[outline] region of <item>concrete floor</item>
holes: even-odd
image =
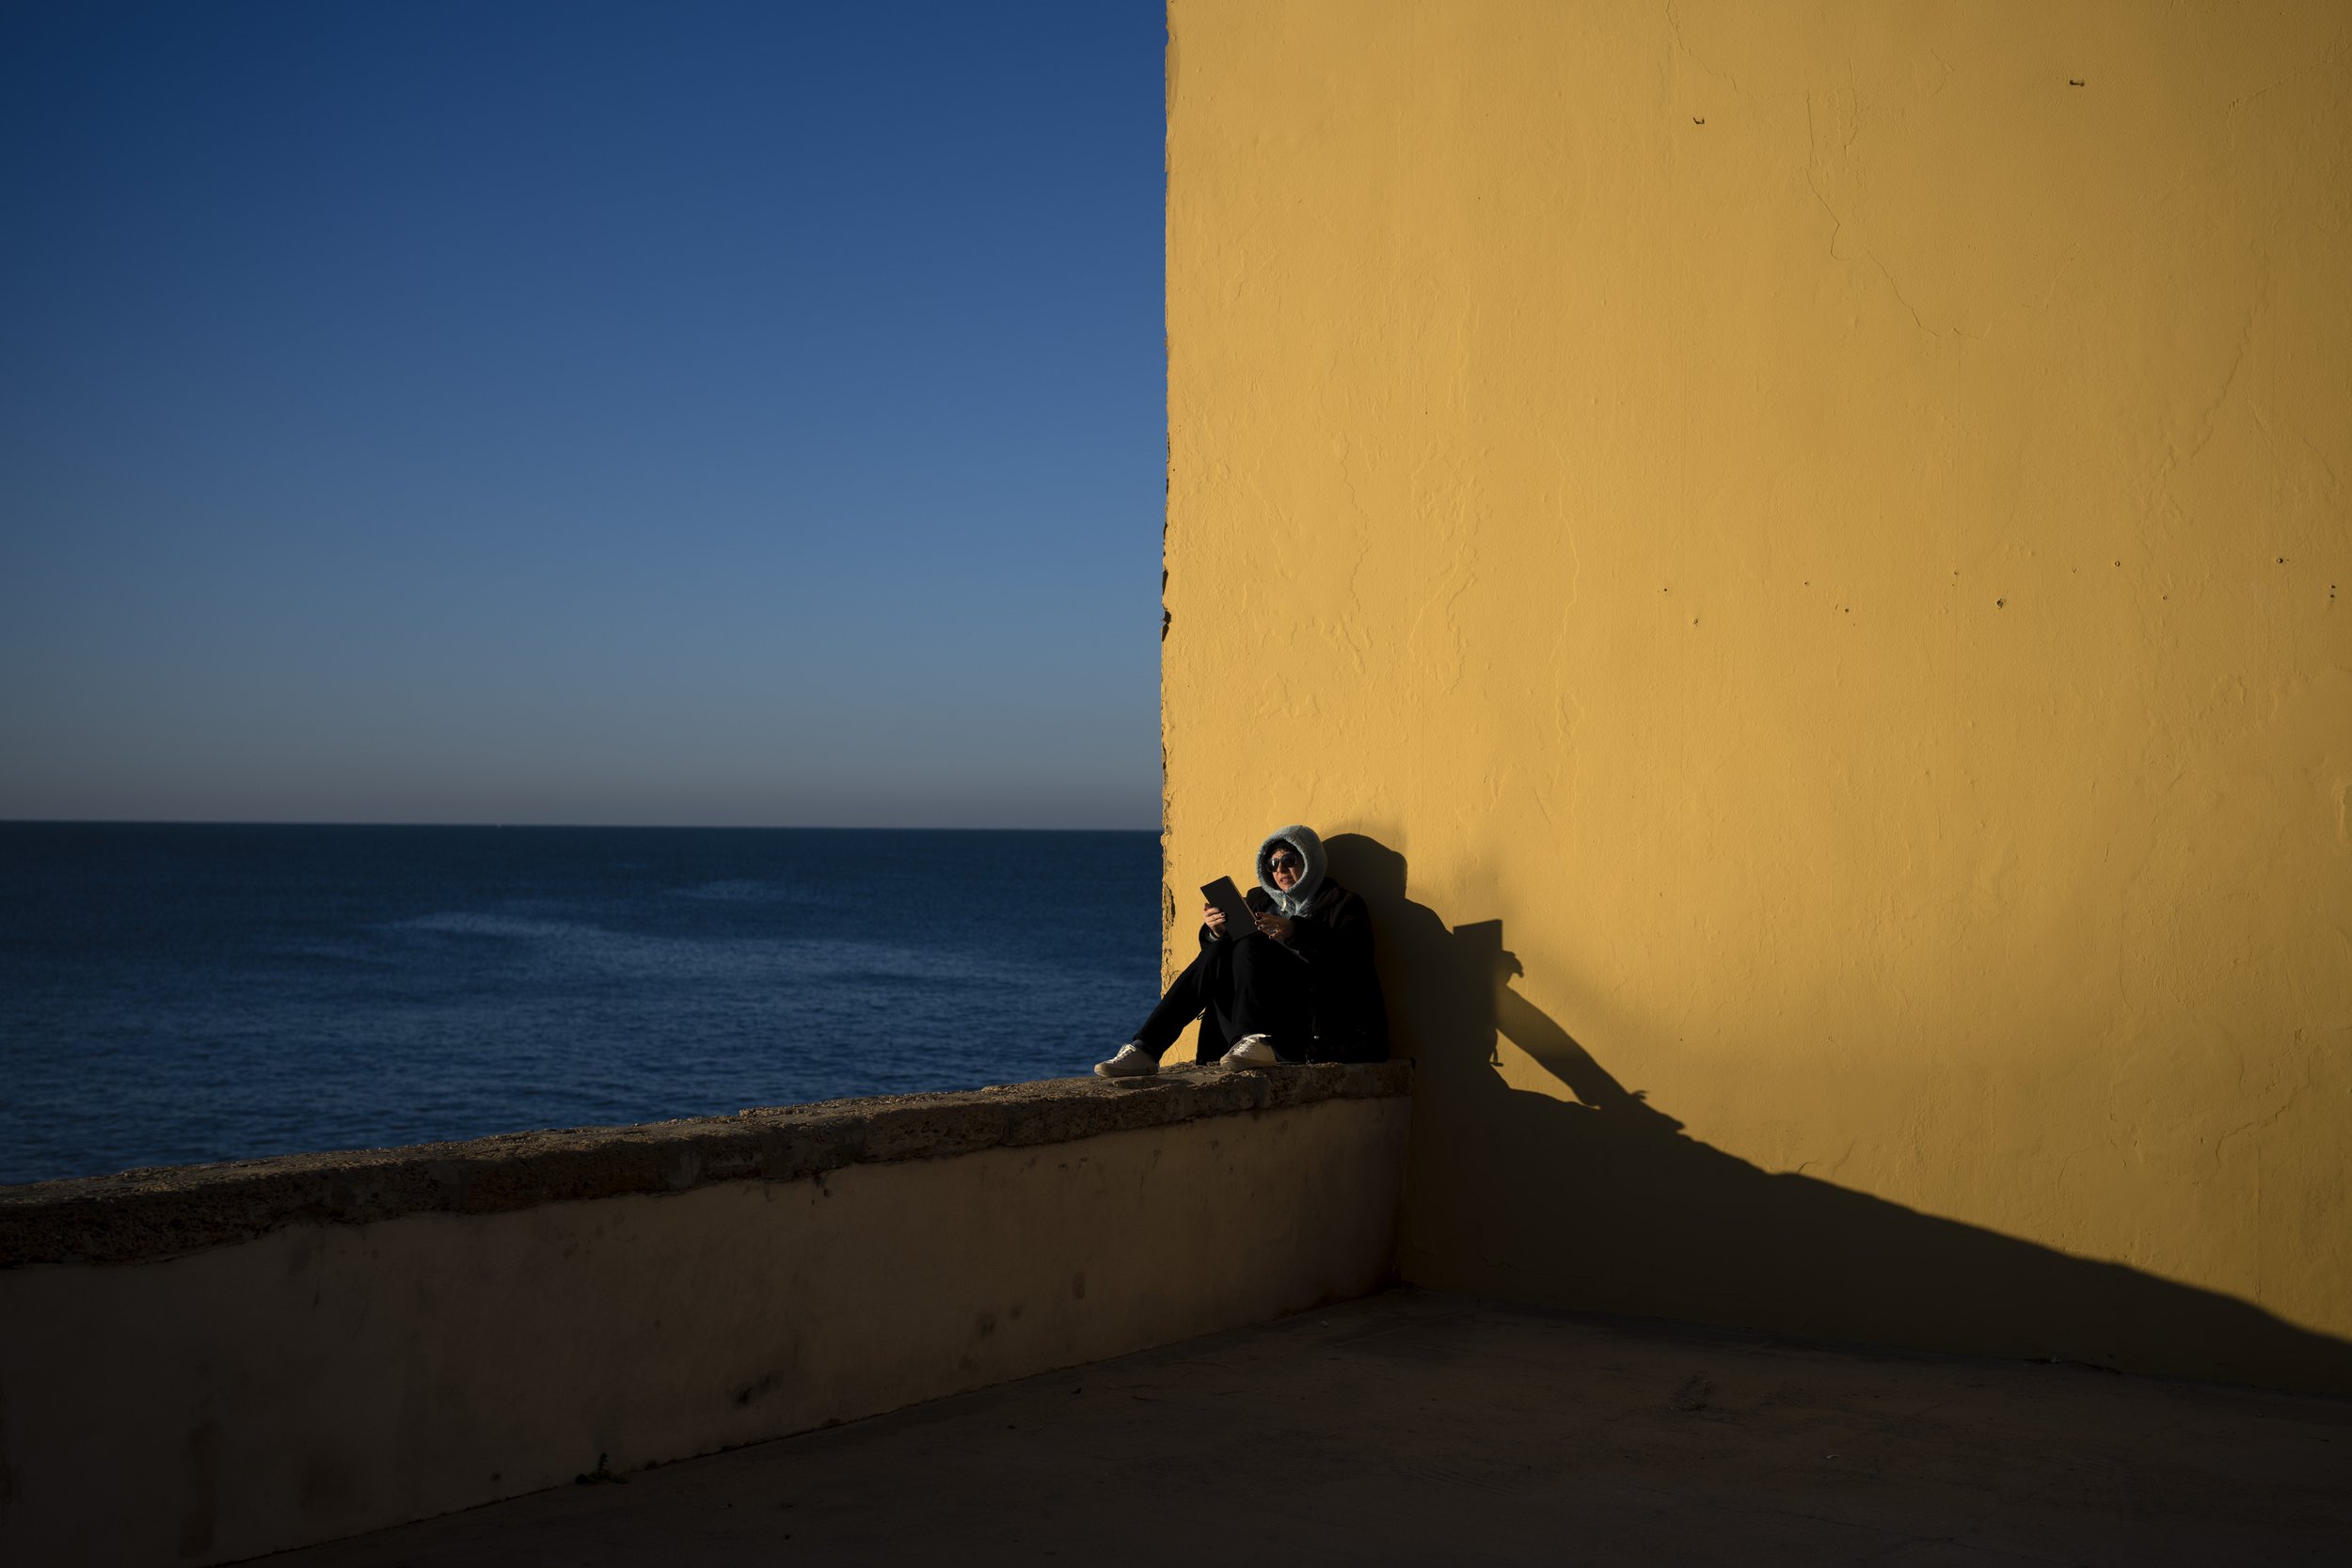
[[[1352,1305],[924,1405],[868,1421],[532,1497],[266,1560],[277,1568],[545,1564],[1010,1563],[1045,1559],[1184,1563],[1878,1564],[2118,1563],[2352,1563],[2352,1402],[2108,1374],[2092,1369],[1860,1352],[1400,1291]]]

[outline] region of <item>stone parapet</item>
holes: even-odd
[[[1410,1064],[1393,1062],[1251,1071],[1185,1066],[1142,1080],[1057,1079],[959,1092],[885,1096],[742,1110],[730,1117],[505,1134],[467,1141],[138,1169],[109,1176],[0,1187],[0,1268],[40,1263],[120,1263],[156,1260],[255,1238],[292,1224],[361,1224],[422,1213],[487,1214],[569,1201],[681,1192],[727,1180],[801,1180],[856,1164],[919,1160],[1046,1145],[1211,1117],[1410,1093]]]

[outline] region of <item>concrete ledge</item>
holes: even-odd
[[[0,1561],[112,1568],[223,1563],[801,1431],[1362,1295],[1391,1279],[1411,1103],[1406,1065],[1250,1073],[1184,1071],[1136,1085],[1082,1081],[752,1112],[730,1117],[130,1174],[0,1192],[10,1266],[0,1271]]]
[[[1401,1061],[1255,1072],[1184,1067],[1143,1080],[1059,1079],[959,1093],[899,1095],[740,1111],[733,1117],[501,1135],[468,1141],[134,1170],[119,1175],[0,1187],[0,1269],[47,1263],[129,1263],[157,1260],[253,1239],[292,1224],[364,1224],[420,1213],[488,1214],[576,1200],[681,1192],[727,1180],[801,1180],[851,1165],[950,1157],[993,1148],[1035,1147],[1216,1117],[1409,1094],[1411,1065]]]

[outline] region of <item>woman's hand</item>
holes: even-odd
[[[1253,918],[1259,931],[1278,941],[1286,942],[1290,939],[1295,929],[1295,922],[1272,911],[1258,911]]]
[[[1224,913],[1214,904],[1203,904],[1203,921],[1213,935],[1221,939],[1224,935],[1226,921]]]

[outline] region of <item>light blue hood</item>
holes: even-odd
[[[1256,867],[1260,887],[1270,896],[1276,909],[1285,917],[1295,918],[1304,912],[1311,899],[1322,885],[1326,869],[1326,853],[1317,833],[1302,825],[1294,824],[1277,830],[1264,839],[1257,852]],[[1297,850],[1306,863],[1303,875],[1289,893],[1279,891],[1271,880],[1267,861],[1275,845],[1286,842]]]

